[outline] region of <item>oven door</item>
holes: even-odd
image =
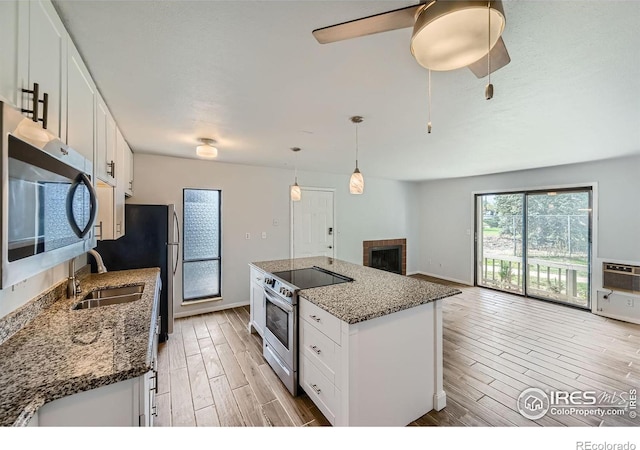
[[[296,331],[297,319],[294,306],[282,300],[272,291],[266,288],[264,290],[266,314],[265,332],[267,341],[289,368],[295,371],[295,364],[297,361],[297,344],[296,339],[297,335]]]

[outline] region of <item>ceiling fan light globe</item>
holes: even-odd
[[[486,2],[470,1],[451,2],[447,1],[437,1],[420,12],[417,18],[411,40],[411,51],[417,62],[425,68],[437,71],[445,71],[459,69],[477,61],[488,53],[488,47],[493,48],[502,34],[505,24],[505,18],[502,8],[501,2],[492,2],[490,11],[491,17],[491,26],[489,31],[489,21]],[[488,31],[490,39],[488,44]]]
[[[216,147],[210,145],[204,144],[206,145],[201,145],[196,147],[196,153],[199,157],[207,159],[213,159],[217,157],[218,153],[218,151]]]
[[[353,194],[363,194],[364,188],[364,181],[362,173],[356,168],[351,176],[349,185],[350,193]]]

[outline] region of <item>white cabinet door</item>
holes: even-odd
[[[116,154],[117,128],[114,118],[107,108],[106,127],[106,159],[105,159],[107,167],[106,169],[107,175],[105,182],[113,186],[117,185],[116,184],[115,174]]]
[[[115,188],[101,181],[98,181],[96,189],[98,204],[98,212],[96,220],[96,238],[99,240],[111,240],[115,239],[115,219],[114,212]]]
[[[27,86],[28,68],[28,32],[29,4],[16,0],[0,1],[0,41],[2,45],[2,51],[0,51],[0,100],[7,102],[16,107],[21,107],[18,102],[21,98],[20,89]]]
[[[107,174],[108,170],[107,162],[107,118],[109,114],[108,110],[104,101],[98,92],[96,92],[96,123],[95,127],[96,145],[94,164],[94,173],[95,177],[105,182],[108,182],[109,175]]]
[[[254,327],[260,336],[263,336],[265,324],[265,316],[264,293],[262,285],[256,282],[251,282],[251,315]]]
[[[124,209],[125,201],[125,188],[128,181],[125,166],[125,157],[128,147],[119,129],[116,129],[116,158],[115,173],[116,181],[114,206],[115,226],[115,238],[117,239],[125,235],[125,222],[124,217],[125,213]]]
[[[96,90],[94,83],[86,67],[73,43],[69,37],[68,43],[67,76],[67,144],[80,153],[90,161],[94,161],[94,148],[95,144],[94,133],[95,96]]]
[[[39,83],[40,100],[46,92],[48,98],[47,129],[65,142],[66,125],[65,120],[66,103],[67,33],[51,2],[39,0],[30,2],[29,23],[29,53],[28,85],[30,89],[34,83]],[[22,102],[27,105],[32,105],[31,96],[27,96]],[[41,103],[39,116],[43,117],[44,107]]]
[[[126,167],[127,179],[128,181],[126,187],[125,194],[129,197],[133,196],[133,190],[134,168],[134,156],[132,151],[128,146],[125,152],[126,160]]]

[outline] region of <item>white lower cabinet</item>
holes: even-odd
[[[252,266],[250,268],[250,321],[249,328],[255,330],[262,338],[264,335],[264,331],[266,320],[265,303],[263,286],[264,272],[261,271]]]
[[[152,371],[142,376],[64,397],[46,404],[38,411],[37,426],[152,426],[152,406],[149,393],[154,387],[155,379]]]
[[[446,397],[442,387],[442,311],[439,302],[428,303],[377,318],[353,324],[344,322],[301,297],[299,301],[299,384],[332,425],[341,426],[404,426],[435,408],[439,410],[445,406]]]

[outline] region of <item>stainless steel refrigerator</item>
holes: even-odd
[[[160,342],[167,340],[169,335],[173,330],[173,282],[177,267],[179,254],[180,236],[178,218],[173,204],[165,205],[149,205],[125,204],[125,235],[119,239],[107,241],[99,241],[96,249],[100,254],[108,271],[158,267],[161,269],[162,290],[160,300],[161,331],[160,336]],[[89,256],[92,266],[92,271],[97,272],[94,259]]]

